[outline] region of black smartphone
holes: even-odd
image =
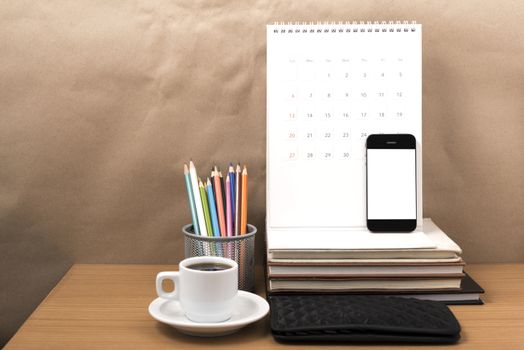
[[[366,143],[367,223],[368,229],[373,232],[410,232],[416,229],[417,223],[417,190],[416,157],[416,140],[414,136],[409,134],[373,134],[368,136]]]

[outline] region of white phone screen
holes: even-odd
[[[367,193],[368,219],[373,220],[397,220],[416,219],[416,155],[414,149],[367,149]]]

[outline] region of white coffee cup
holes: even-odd
[[[208,256],[185,258],[179,265],[179,271],[166,271],[158,273],[156,280],[156,290],[159,297],[169,299],[178,300],[186,316],[194,322],[207,323],[222,322],[227,320],[231,317],[235,298],[238,291],[238,263],[228,258]],[[162,282],[167,278],[173,281],[175,286],[173,292],[166,292],[162,286]]]

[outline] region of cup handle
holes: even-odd
[[[180,287],[179,280],[179,272],[169,272],[165,271],[157,274],[156,281],[156,290],[159,297],[167,299],[178,299],[179,294],[178,292]],[[168,293],[162,288],[162,283],[165,279],[169,279],[173,281],[174,285],[174,290]]]

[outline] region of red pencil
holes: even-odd
[[[220,231],[221,236],[226,236],[226,226],[224,210],[222,191],[222,187],[220,183],[220,179],[218,175],[218,170],[215,165],[214,171],[214,175],[213,179],[215,191],[215,196],[217,208]]]
[[[235,214],[234,229],[235,235],[240,235],[240,226],[241,204],[241,171],[240,164],[237,164],[236,168],[235,177]]]
[[[242,173],[241,199],[241,211],[240,230],[240,234],[246,234],[247,232],[247,210],[248,188],[248,175],[246,166],[244,165]]]

